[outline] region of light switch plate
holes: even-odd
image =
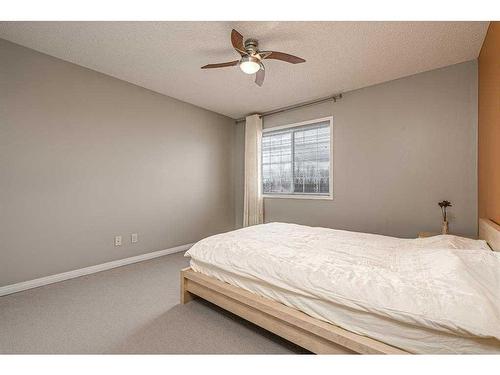
[[[138,234],[136,233],[132,233],[131,236],[131,243],[137,243],[138,241]]]

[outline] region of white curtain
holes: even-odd
[[[244,212],[243,225],[244,227],[263,223],[263,203],[261,177],[261,150],[262,128],[262,120],[258,114],[246,116],[245,133],[245,159],[244,182]]]

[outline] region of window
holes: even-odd
[[[327,199],[332,197],[332,172],[331,168],[332,118],[330,117],[296,124],[283,126],[264,130],[262,140],[262,189],[265,197],[321,198]]]

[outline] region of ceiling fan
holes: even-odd
[[[265,76],[265,69],[262,61],[265,59],[272,59],[279,60],[294,64],[302,63],[306,61],[302,58],[281,52],[271,51],[260,51],[258,48],[258,41],[255,39],[248,39],[244,40],[243,36],[237,31],[233,29],[231,33],[231,42],[234,49],[241,55],[240,59],[229,62],[213,64],[209,64],[201,67],[201,69],[206,69],[227,67],[239,65],[240,69],[247,74],[252,74],[256,73],[255,83],[259,86],[262,86]]]

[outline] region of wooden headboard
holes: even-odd
[[[479,221],[479,238],[486,241],[493,251],[500,251],[500,226],[494,222],[488,219],[480,218]]]

